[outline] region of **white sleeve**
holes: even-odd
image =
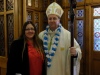
[[[42,32],[40,32],[38,36],[39,36],[39,37],[43,42],[44,32],[43,30]]]

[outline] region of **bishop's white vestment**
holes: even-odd
[[[70,62],[71,64],[70,59],[71,55],[70,54],[70,50],[69,49],[71,45],[70,42],[71,37],[69,36],[71,35],[70,32],[62,27],[61,26],[61,30],[58,46],[54,56],[52,57],[51,66],[49,67],[47,67],[47,75],[70,75]],[[74,58],[74,75],[79,75],[80,66],[81,54],[81,50],[78,43],[77,43],[75,39],[74,40],[74,47],[75,47],[78,54],[77,58]],[[53,43],[55,34],[55,30],[53,33],[50,29],[48,33],[48,39],[49,37],[48,41],[50,44],[50,40],[52,45]],[[45,30],[43,31],[39,34],[39,38],[43,40],[44,40],[43,37],[44,39],[44,34]],[[50,50],[49,51],[50,53]]]

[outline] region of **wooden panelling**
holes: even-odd
[[[86,60],[84,61],[85,63],[84,67],[85,65],[85,72],[86,74],[84,75],[91,75],[91,60],[92,54],[91,56],[92,52],[91,49],[92,51],[91,42],[92,44],[91,34],[91,13],[92,15],[91,10],[91,6],[86,6],[85,9],[85,16],[86,16],[85,20],[84,33],[85,33],[84,36],[84,44],[85,42],[84,46],[85,54],[84,52],[85,56],[84,59]]]
[[[61,18],[61,22],[64,28],[67,29],[68,29],[68,21],[67,23],[68,19],[68,10],[67,9],[63,9],[64,11],[64,13]]]
[[[91,0],[85,0],[85,4],[90,4],[91,2]]]
[[[39,19],[40,19],[39,31],[39,32],[43,31],[43,26],[44,28],[43,24],[44,25],[43,23],[44,19],[44,15],[43,17],[44,12],[41,12],[40,15]]]
[[[6,68],[7,62],[7,58],[3,57],[0,57],[0,67],[5,68]]]
[[[0,75],[6,75],[6,68],[1,68],[1,74]]]
[[[94,60],[93,63],[92,67],[93,65],[93,68],[92,75],[100,75],[100,60]]]
[[[26,23],[27,15],[26,9],[27,11],[26,6],[27,8],[26,4],[26,0],[23,0],[23,13],[24,11],[23,16],[23,25],[25,21]]]
[[[100,0],[91,0],[93,4],[94,3],[100,3]]]
[[[6,75],[7,62],[7,58],[3,57],[0,57],[0,75]]]
[[[98,51],[93,51],[93,60],[99,60],[100,62],[100,52]]]

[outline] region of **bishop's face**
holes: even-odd
[[[48,16],[48,23],[51,30],[54,31],[58,26],[60,22],[60,19],[57,15],[51,14],[49,15]]]

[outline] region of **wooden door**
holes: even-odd
[[[13,0],[10,1],[6,0],[1,0],[0,3],[1,8],[0,6],[1,10],[0,8],[0,75],[5,75],[6,74],[6,70],[7,56],[7,50],[9,50],[9,47],[11,43],[14,38],[13,34],[14,35],[13,31],[14,33],[13,29],[14,25],[14,18],[13,14],[14,16],[13,11]]]
[[[18,38],[18,37],[20,33],[21,27],[22,23],[21,25],[22,21],[21,23],[22,19],[21,21],[21,16],[18,15],[22,15],[20,9],[21,11],[21,8],[17,9],[19,8],[17,7],[21,7],[21,4],[19,3],[23,3],[19,0],[0,0],[0,75],[6,75],[7,61],[8,54],[10,46],[13,40]],[[17,11],[19,10],[20,12]]]
[[[81,48],[82,54],[82,58],[80,62],[80,74],[78,75],[85,75],[85,65],[84,67],[85,57],[87,56],[84,55],[85,51],[84,42],[84,33],[85,19],[85,15],[84,11],[85,13],[85,8],[83,7],[76,7],[75,12],[74,10],[75,13],[73,14],[77,15],[73,18],[75,18],[74,22],[73,26],[74,24],[74,37],[80,46]],[[69,22],[66,22],[68,26],[66,26],[66,23],[64,27],[67,28],[68,27],[69,32],[71,30],[70,25],[70,19],[69,15],[70,17],[69,11],[70,11],[68,7],[66,11],[65,9],[65,14],[63,14],[67,17],[69,17],[65,20]],[[63,15],[63,17],[64,17],[64,16]]]
[[[86,39],[85,44],[86,42],[85,46],[86,52],[86,75],[100,75],[100,0],[90,0],[92,1],[86,0],[87,3],[91,2],[93,4],[91,5],[86,6],[86,24],[85,28],[86,32],[85,30]]]
[[[99,41],[100,37],[100,12],[99,14],[100,10],[100,6],[96,5],[98,6],[94,5],[94,6],[89,5],[85,7],[86,11],[86,16],[85,31],[85,36],[84,34],[85,38],[85,53],[86,59],[85,57],[86,62],[85,60],[86,64],[85,62],[85,71],[86,75],[100,75],[100,69],[99,71],[100,65],[100,42],[99,44],[100,40]]]
[[[93,11],[92,18],[92,29],[93,27],[92,32],[92,44],[91,42],[92,47],[92,51],[91,54],[92,52],[91,65],[91,75],[100,75],[100,6],[96,7],[92,7],[92,13]]]

